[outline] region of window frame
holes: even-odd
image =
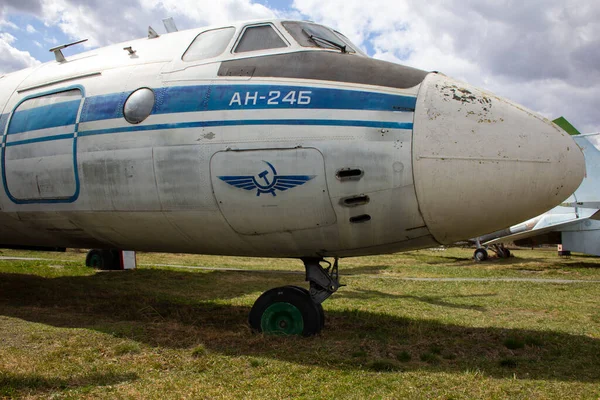
[[[284,49],[288,49],[292,46],[289,41],[279,30],[275,25],[269,22],[263,22],[261,23],[251,24],[243,27],[237,37],[232,47],[231,46],[230,54],[239,56],[240,55],[258,53],[256,52],[281,51]],[[248,28],[260,27],[261,26],[267,26],[271,27],[284,43],[285,47],[268,48],[256,50],[239,52],[235,51],[245,33]]]
[[[309,33],[305,29],[305,25],[314,26],[318,29],[323,29],[329,32],[329,34],[339,40],[340,44],[346,45],[346,49],[345,53],[353,55],[364,56],[368,56],[363,52],[344,35],[341,33],[327,26],[310,21],[283,20],[281,25],[300,47],[304,49],[314,49],[326,51],[332,51],[341,52],[340,49],[332,45],[322,45],[309,38]]]
[[[345,43],[353,49],[355,51],[350,53],[365,57],[370,57],[356,45],[345,35],[337,30],[331,29],[333,33],[337,36]]]
[[[199,33],[194,37],[181,55],[180,60],[181,61],[187,64],[202,62],[220,57],[227,52],[228,49],[231,45],[232,41],[236,38],[236,34],[238,29],[232,25],[231,26],[227,26],[209,29],[203,31]],[[198,37],[207,32],[226,29],[230,29],[228,28],[233,28],[234,30],[232,35],[228,43],[225,47],[222,52],[217,55],[212,57],[195,60],[189,60],[191,61],[184,60],[184,57]]]

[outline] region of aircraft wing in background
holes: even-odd
[[[555,214],[550,213],[543,215],[537,223],[532,229],[502,236],[487,241],[482,244],[485,246],[509,242],[513,242],[524,239],[539,236],[551,232],[559,232],[590,219],[595,220],[600,220],[600,210],[597,208],[580,209],[578,214],[573,213]],[[578,207],[582,207],[581,203],[577,203]],[[566,207],[560,206],[556,208],[564,208]]]
[[[496,244],[504,243],[509,242],[513,242],[524,239],[543,235],[550,232],[559,231],[564,228],[574,225],[582,221],[581,219],[573,219],[565,222],[550,225],[542,228],[535,228],[529,231],[525,231],[497,238],[483,243],[483,245],[488,246]]]

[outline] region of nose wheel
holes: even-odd
[[[285,286],[268,290],[257,299],[250,312],[249,323],[253,331],[279,335],[297,335],[310,336],[319,333],[324,325],[324,316],[322,306],[313,302],[307,290],[293,286]]]
[[[319,333],[325,324],[324,312],[321,303],[337,290],[340,286],[339,279],[337,258],[333,265],[321,259],[313,258],[303,259],[306,270],[306,280],[310,282],[310,290],[295,286],[287,286],[271,289],[265,292],[256,300],[249,314],[249,324],[253,331],[270,334],[310,336]],[[321,267],[321,262],[328,264],[326,268]]]

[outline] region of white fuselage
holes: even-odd
[[[566,198],[578,185],[584,172],[578,147],[554,125],[505,100],[437,74],[429,74],[419,84],[405,88],[308,77],[258,76],[252,68],[253,61],[264,57],[310,53],[344,57],[351,61],[366,57],[356,54],[339,54],[339,50],[301,47],[277,20],[269,22],[287,43],[286,47],[239,53],[232,51],[245,24],[232,25],[236,31],[223,54],[197,61],[183,61],[182,55],[202,29],[169,34],[153,39],[137,40],[69,57],[65,63],[52,62],[0,78],[0,128],[3,135],[2,171],[4,188],[0,192],[0,244],[95,248],[258,256],[348,256],[399,251],[450,242],[498,229],[551,208]],[[131,92],[148,87],[156,95],[152,113],[137,125],[123,118],[123,108]],[[497,176],[507,180],[481,192],[472,181]],[[497,217],[478,218],[490,206],[496,207]],[[225,61],[239,69],[237,73],[222,73]],[[345,177],[339,171],[350,171],[358,175]],[[251,72],[242,70],[246,59]],[[135,54],[122,49],[131,45]]]

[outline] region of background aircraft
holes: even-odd
[[[321,303],[339,288],[338,258],[423,248],[477,236],[536,215],[561,203],[579,185],[584,173],[583,155],[567,133],[544,118],[508,100],[435,72],[431,73],[367,57],[341,33],[311,22],[268,20],[225,25],[158,35],[150,28],[148,37],[64,58],[60,46],[52,49],[57,61],[0,77],[0,129],[2,136],[0,208],[0,244],[7,245],[89,248],[88,264],[111,269],[115,264],[114,249],[270,257],[300,258],[304,263],[311,290],[285,286],[266,291],[255,303],[248,320],[255,331],[314,334],[324,326]],[[480,187],[493,177],[494,185]]]
[[[562,204],[543,214],[509,228],[480,237],[478,241],[483,242],[484,246],[492,246],[493,251],[503,258],[510,256],[510,252],[501,244],[513,241],[517,246],[532,246],[544,244],[562,244],[562,254],[568,254],[572,251],[600,256],[600,133],[582,135],[567,121],[562,117],[554,121],[573,136],[575,141],[583,151],[586,165],[586,175],[578,189]],[[475,252],[474,258],[479,261],[487,260],[487,251],[481,246]]]

